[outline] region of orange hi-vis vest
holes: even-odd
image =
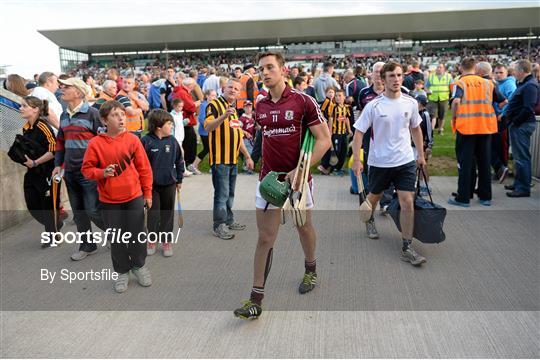
[[[109,96],[109,95],[104,92],[106,91],[101,91],[99,96],[98,99],[102,99],[106,101],[116,100],[114,99],[116,98]]]
[[[493,100],[494,82],[475,75],[462,76],[457,82],[456,80],[456,86],[460,87],[463,91],[463,95],[456,111],[455,131],[465,135],[476,135],[497,133],[497,120],[492,104]]]
[[[144,122],[144,118],[142,112],[138,114],[131,115],[127,115],[127,111],[126,114],[126,129],[129,131],[134,132],[141,131],[143,130]],[[131,104],[134,109],[140,109],[140,108],[136,102],[131,100],[127,93],[123,90],[122,90],[117,94],[119,95],[127,97],[130,101]]]
[[[253,78],[248,74],[244,74],[240,77],[240,81],[242,85],[242,89],[238,98],[236,102],[236,108],[239,109],[243,108],[243,107],[245,103],[248,99],[247,92],[247,84],[248,80]],[[253,100],[251,100],[253,104],[253,108],[255,108],[255,104],[258,93],[258,90],[257,85],[254,79],[253,80]]]

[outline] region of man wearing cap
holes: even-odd
[[[254,65],[250,63],[244,66],[244,74],[240,78],[242,88],[236,103],[236,108],[239,114],[242,115],[244,110],[243,111],[244,104],[247,100],[252,101],[250,102],[255,103],[255,99],[257,95],[257,88],[255,82],[253,78],[256,72]]]
[[[98,130],[102,126],[99,116],[99,112],[85,101],[87,94],[87,86],[80,78],[71,78],[64,80],[59,80],[63,100],[67,105],[67,109],[60,115],[60,126],[56,140],[55,167],[52,176],[60,173],[63,165],[65,169],[64,177],[71,206],[74,213],[74,220],[77,226],[77,231],[82,233],[79,251],[70,256],[73,261],[81,260],[97,252],[97,246],[86,232],[92,230],[90,221],[94,222],[99,228],[104,229],[103,223],[100,214],[97,209],[98,202],[97,185],[95,181],[85,179],[81,172],[82,163],[89,141],[98,134]]]

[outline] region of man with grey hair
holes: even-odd
[[[133,115],[136,112],[132,105],[131,101],[126,96],[121,94],[118,92],[117,83],[115,80],[107,80],[102,85],[103,89],[95,103],[91,106],[98,110],[99,110],[103,104],[107,101],[115,100],[121,103],[125,107],[127,116]]]
[[[51,176],[59,175],[63,166],[65,171],[64,176],[70,202],[74,215],[74,220],[77,226],[77,231],[81,233],[81,242],[78,251],[70,257],[75,261],[81,260],[97,252],[97,245],[91,240],[91,221],[104,231],[103,221],[97,208],[98,200],[97,185],[95,181],[85,179],[81,172],[82,163],[89,141],[98,134],[99,129],[102,125],[99,115],[98,110],[92,107],[86,102],[87,86],[81,79],[70,78],[66,80],[59,80],[62,93],[62,99],[68,105],[60,118],[60,126],[57,137],[55,153],[55,167]]]
[[[56,134],[59,127],[59,120],[63,110],[61,105],[54,94],[58,89],[58,78],[54,73],[50,72],[44,72],[39,75],[38,80],[38,86],[34,88],[30,95],[34,96],[42,100],[47,100],[49,105],[49,111],[48,122],[53,128]]]
[[[487,62],[485,61],[481,61],[476,64],[475,70],[478,76],[480,76],[486,78],[490,78],[492,74],[492,69],[491,65]]]
[[[216,69],[212,67],[210,67],[208,71],[210,75],[208,76],[204,82],[202,89],[203,93],[210,89],[214,90],[218,93],[219,93],[221,89],[219,76],[216,75]]]
[[[536,130],[535,107],[539,100],[539,94],[540,90],[538,82],[531,73],[532,69],[532,63],[528,60],[524,59],[516,62],[514,66],[515,76],[518,81],[517,87],[511,98],[505,111],[504,116],[509,124],[509,131],[515,170],[515,177],[513,185],[505,186],[506,189],[512,191],[507,193],[507,197],[529,197],[531,190],[531,179],[532,175],[531,166],[530,141],[531,135]]]

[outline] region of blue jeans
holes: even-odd
[[[243,140],[249,154],[251,155],[251,154],[253,150],[254,144],[252,140],[249,140],[245,138]]]
[[[526,122],[517,127],[513,125],[509,126],[510,139],[510,143],[514,160],[514,166],[515,178],[514,183],[515,191],[517,192],[530,194],[530,190],[532,171],[531,155],[530,150],[530,139],[532,134],[536,128],[536,122]]]
[[[91,221],[104,231],[103,221],[98,210],[99,199],[98,201],[97,183],[95,181],[87,180],[80,171],[75,172],[65,171],[64,178],[67,188],[70,204],[73,211],[74,217],[78,232],[84,232],[91,231]],[[83,242],[79,245],[79,250],[84,251],[92,251],[96,249],[97,245],[91,242],[88,236],[82,236]]]
[[[214,189],[213,218],[213,225],[214,231],[219,225],[224,223],[228,225],[232,224],[234,220],[232,209],[234,198],[236,179],[238,171],[236,164],[228,165],[224,164],[211,165],[212,175],[212,181]]]

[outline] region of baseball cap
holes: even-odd
[[[88,87],[81,79],[73,77],[65,80],[59,79],[58,80],[59,83],[69,86],[72,86],[76,88],[84,94],[85,96],[88,95]]]
[[[427,97],[424,95],[418,95],[416,98],[417,102],[418,102],[425,106],[426,104],[427,106],[428,101]]]

